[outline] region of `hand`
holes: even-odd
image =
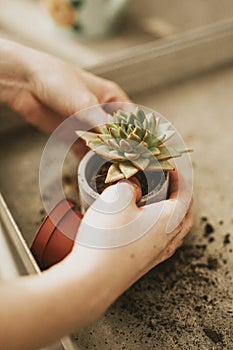
[[[136,185],[123,182],[117,184],[106,189],[96,202],[89,208],[84,217],[78,232],[78,240],[85,242],[85,235],[90,235],[90,229],[93,235],[98,235],[101,230],[106,236],[106,240],[109,239],[109,235],[120,232],[124,236],[131,232],[135,233],[136,240],[126,245],[114,248],[104,249],[88,247],[81,245],[77,242],[70,258],[75,260],[74,265],[79,267],[84,270],[88,270],[90,274],[90,278],[100,279],[101,274],[105,276],[105,288],[109,288],[112,294],[116,298],[123,292],[133,283],[152,268],[173,255],[177,248],[181,246],[185,237],[193,225],[193,220],[190,208],[190,194],[187,188],[177,172],[172,172],[171,177],[170,196],[168,200],[138,208],[136,202],[140,197],[140,191]],[[173,227],[171,233],[168,226]],[[171,216],[173,221],[171,226]]]
[[[130,100],[118,85],[113,82],[100,78],[62,61],[54,57],[38,51],[4,40],[0,40],[0,56],[1,60],[0,69],[0,84],[1,90],[0,99],[0,103],[6,103],[14,110],[20,114],[28,121],[32,124],[47,132],[52,132],[64,119],[85,108],[98,104],[113,102],[126,102]],[[101,113],[95,121],[96,125],[105,122],[104,115]]]

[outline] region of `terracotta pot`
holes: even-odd
[[[38,231],[32,244],[31,250],[39,266],[42,270],[46,269],[64,259],[69,253],[72,249],[77,232],[83,216],[82,215],[71,201],[65,200],[61,200],[45,219],[41,225]]]
[[[81,208],[83,215],[88,208],[99,196],[98,192],[93,189],[90,185],[90,181],[92,177],[96,175],[101,166],[107,161],[98,155],[96,155],[93,151],[89,151],[82,159],[79,165],[78,172],[78,179],[79,189],[81,204]],[[157,172],[148,172],[147,179],[149,182],[151,178],[156,176],[157,184],[148,194],[144,195],[141,199],[136,205],[141,206],[148,204],[158,202],[167,198],[167,194],[169,185],[169,172],[155,171]]]

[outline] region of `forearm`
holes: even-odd
[[[37,349],[48,344],[69,333],[85,326],[100,316],[110,305],[120,295],[143,274],[141,268],[141,262],[132,254],[128,246],[117,249],[95,249],[78,246],[72,254],[61,263],[38,276],[25,277],[11,283],[3,284],[0,288],[0,348],[6,350]]]
[[[7,283],[0,286],[0,348],[9,350],[14,349],[36,349],[45,345],[72,331],[72,330],[81,328],[99,316],[114,299],[114,295],[104,286],[106,274],[102,273],[93,273],[89,275],[85,268],[80,270],[66,261],[39,276],[25,277],[11,283]]]

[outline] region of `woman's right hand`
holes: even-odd
[[[105,278],[110,289],[115,291],[114,297],[116,298],[138,279],[152,268],[172,256],[175,252],[182,244],[185,237],[193,225],[193,217],[190,209],[191,201],[190,191],[183,181],[179,176],[177,172],[173,172],[170,177],[171,182],[169,199],[142,207],[137,207],[136,202],[140,197],[140,191],[137,185],[124,181],[117,184],[106,189],[87,211],[84,217],[78,233],[78,242],[76,242],[72,256],[77,262],[77,266],[82,267],[88,270],[91,275],[94,271],[92,278],[97,278],[101,274],[105,274]],[[125,245],[120,246],[114,237],[115,233],[126,237],[124,241]],[[103,237],[106,237],[106,242],[109,241],[109,245],[103,241]],[[102,241],[98,241],[98,237],[102,237]],[[88,242],[89,246],[85,246],[85,242]],[[111,248],[111,243],[115,246]],[[132,231],[134,234],[132,240]]]

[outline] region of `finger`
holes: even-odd
[[[94,75],[92,73],[85,71],[80,71],[79,69],[79,72],[83,78],[86,85],[90,90],[97,98],[99,102],[99,103],[118,102],[130,102],[130,100],[126,93],[121,89],[119,85],[114,82],[110,81]]]
[[[170,182],[169,185],[169,199],[176,199],[177,197],[178,192],[179,188],[179,175],[177,170],[174,170],[169,173]]]
[[[90,107],[92,108],[87,108],[81,109],[72,116],[75,116],[77,120],[77,124],[76,126],[77,130],[81,130],[86,131],[91,130],[96,131],[98,126],[100,126],[104,125],[108,122],[109,118],[109,116],[100,105],[96,104],[97,105]]]
[[[169,258],[174,255],[177,250],[178,249],[182,246],[185,238],[190,231],[191,228],[193,224],[193,219],[191,211],[190,210],[188,214],[187,214],[182,226],[182,228],[178,234],[172,240],[169,244],[167,248],[163,257],[163,261]]]
[[[167,204],[170,208],[170,215],[166,229],[167,233],[171,233],[181,222],[191,206],[192,200],[192,195],[190,189],[179,172],[175,171],[171,172],[170,183],[170,196],[168,200],[167,199]]]
[[[170,173],[170,183],[169,190],[170,194],[169,199],[173,199],[182,201],[187,207],[188,211],[192,204],[192,198],[190,190],[185,181],[182,175],[176,170],[171,172]]]
[[[132,102],[130,99],[129,101],[125,101],[121,102],[118,101],[113,103],[107,103],[103,104],[103,109],[108,113],[112,114],[118,111],[119,109],[128,113],[134,113],[137,105],[133,103]]]
[[[107,203],[117,203],[117,207],[120,208],[125,208],[129,206],[130,204],[134,204],[136,207],[136,203],[141,197],[141,189],[138,185],[134,180],[130,181],[124,180],[119,182],[115,185],[107,187],[103,192],[100,197],[101,197],[101,199]]]
[[[178,242],[184,239],[185,237],[191,229],[193,225],[194,222],[193,217],[191,210],[190,210],[182,221],[177,228],[176,228],[171,236],[172,241],[177,242]]]
[[[23,93],[18,93],[16,98],[12,100],[11,104],[11,108],[24,117],[28,122],[44,131],[49,133],[53,132],[62,121],[61,116],[51,110],[46,106],[42,104],[29,92],[24,90]]]
[[[133,176],[127,181],[131,182],[129,183],[134,186],[134,190],[136,191],[136,202],[138,202],[142,197],[142,189],[140,183],[136,177],[134,176]]]

